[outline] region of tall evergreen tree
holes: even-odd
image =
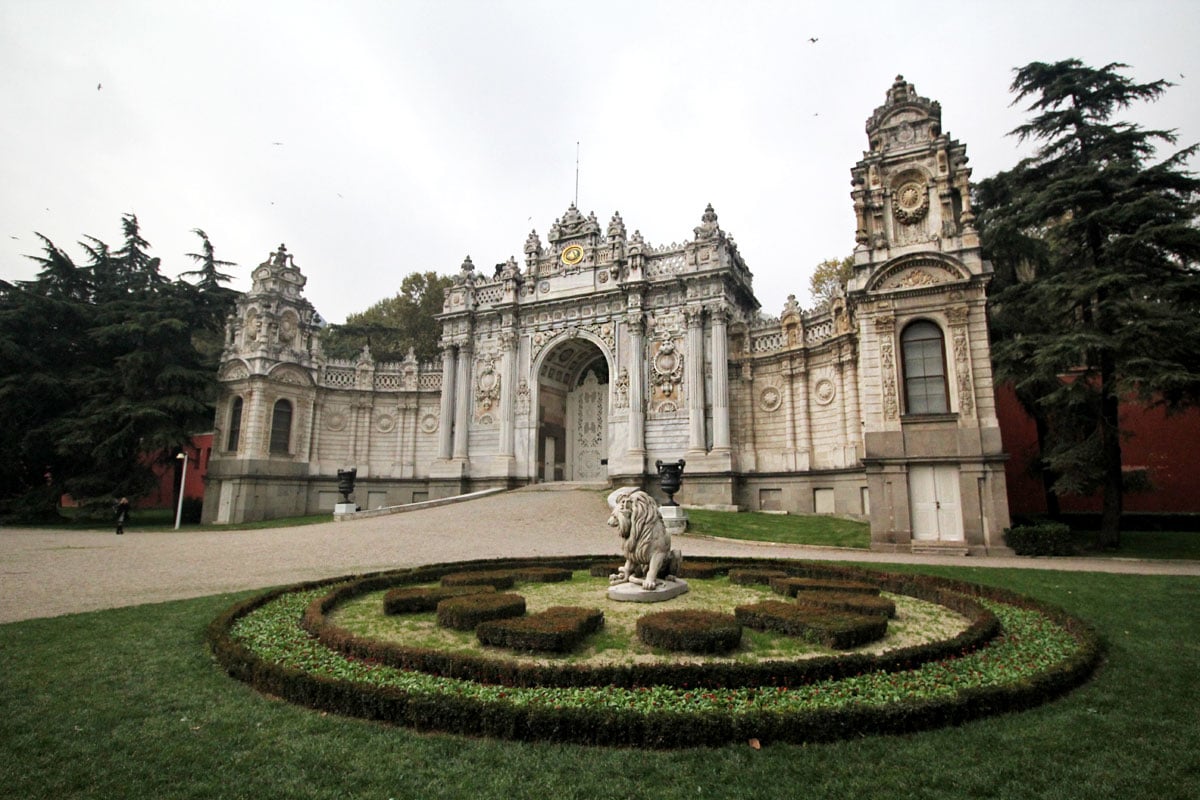
[[[1059,493],[1103,492],[1101,540],[1108,547],[1118,546],[1123,497],[1119,403],[1125,396],[1178,408],[1200,399],[1200,369],[1195,342],[1200,340],[1200,232],[1195,225],[1200,206],[1200,182],[1185,168],[1195,144],[1153,164],[1156,144],[1177,141],[1172,131],[1148,130],[1113,117],[1138,102],[1155,100],[1171,85],[1162,80],[1137,84],[1121,73],[1127,65],[1112,63],[1096,70],[1073,59],[1050,64],[1036,62],[1017,69],[1012,88],[1018,102],[1030,99],[1031,120],[1012,132],[1020,139],[1039,143],[1035,155],[980,185],[985,246],[1000,267],[992,314],[997,374],[1012,379],[1019,395],[1036,406],[1049,430],[1044,458]]]
[[[133,215],[123,217],[124,244],[116,251],[92,236],[81,243],[91,259],[88,267],[77,268],[68,255],[43,236],[44,255],[32,257],[43,266],[36,280],[20,285],[0,284],[0,405],[6,412],[0,420],[0,447],[8,457],[0,467],[0,503],[11,514],[28,517],[53,515],[58,497],[65,493],[86,504],[106,505],[114,495],[138,496],[156,482],[145,456],[157,451],[169,457],[195,432],[209,424],[216,385],[214,360],[196,345],[204,336],[220,338],[219,330],[233,298],[219,284],[228,277],[213,269],[209,283],[222,291],[215,299],[202,287],[163,278]]]

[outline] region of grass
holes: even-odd
[[[1120,547],[1115,551],[1092,550],[1087,554],[1113,558],[1131,558],[1179,560],[1200,560],[1200,532],[1152,531],[1122,531]]]
[[[870,545],[870,532],[868,523],[823,515],[788,515],[753,512],[737,513],[688,508],[686,513],[688,517],[688,532],[734,539],[765,541],[792,544],[817,545],[867,549]]]
[[[914,736],[872,737],[826,745],[746,747],[656,752],[493,741],[433,735],[315,713],[259,695],[218,671],[201,644],[205,625],[238,597],[229,595],[10,624],[0,629],[0,798],[541,798],[716,797],[897,798],[1188,798],[1200,795],[1200,752],[1195,746],[1195,720],[1200,717],[1200,694],[1193,683],[1200,666],[1195,620],[1200,614],[1200,578],[957,568],[909,567],[919,571],[1004,586],[1061,606],[1094,624],[1108,643],[1108,662],[1092,681],[1064,698],[1021,714],[1011,714]]]

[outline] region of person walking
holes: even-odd
[[[130,507],[129,501],[126,497],[122,497],[115,505],[116,517],[116,534],[121,536],[124,532],[124,527],[127,520]]]

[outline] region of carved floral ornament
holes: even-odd
[[[884,270],[868,287],[869,291],[912,289],[963,281],[970,278],[953,265],[930,259],[911,260],[907,259]]]
[[[670,396],[675,386],[681,382],[683,373],[683,356],[678,351],[670,339],[661,343],[651,363],[653,373],[652,378],[653,382],[660,390],[663,395]]]
[[[923,184],[916,180],[909,180],[902,184],[894,193],[893,213],[897,220],[903,224],[910,225],[918,223],[927,215],[929,208],[929,192]]]
[[[821,379],[816,384],[814,388],[814,397],[817,403],[821,405],[828,405],[833,401],[836,395],[836,388],[832,381],[828,379]]]
[[[778,410],[782,403],[782,396],[778,387],[772,386],[767,386],[761,391],[759,400],[761,408],[769,413]]]

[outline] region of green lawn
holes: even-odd
[[[3,625],[0,634],[0,798],[587,798],[803,797],[808,798],[1188,798],[1200,795],[1200,751],[1195,746],[1200,697],[1195,682],[1200,666],[1195,620],[1200,617],[1200,578],[1009,570],[912,567],[922,571],[1008,587],[1062,607],[1094,624],[1108,643],[1108,659],[1093,681],[1060,700],[1035,709],[914,736],[864,738],[835,744],[654,752],[484,740],[425,734],[305,710],[255,693],[217,670],[201,643],[206,624],[237,597],[230,595]]]
[[[765,541],[796,544],[835,546],[867,549],[870,545],[869,524],[826,515],[789,515],[754,512],[736,513],[687,508],[688,532],[734,539]]]

